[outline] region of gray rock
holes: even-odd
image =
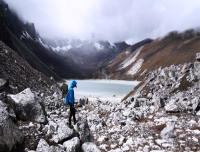
[[[51,87],[51,89],[54,93],[53,97],[59,99],[63,98],[62,97],[62,92],[57,84],[53,84]]]
[[[4,101],[5,100],[7,99],[7,93],[5,92],[1,92],[0,95],[0,100]]]
[[[194,110],[195,112],[199,104],[199,97],[195,97],[195,98],[191,100],[193,112]]]
[[[72,138],[72,139],[65,142],[63,144],[66,149],[67,152],[79,152],[81,147],[80,146],[80,141],[78,137],[76,137]]]
[[[152,99],[153,95],[152,93],[148,93],[147,96],[148,99]]]
[[[24,139],[24,137],[23,135],[15,125],[11,119],[7,110],[8,106],[0,100],[0,151],[11,151],[14,146],[18,144],[22,144]]]
[[[58,126],[55,122],[51,121],[49,121],[48,129],[47,134],[49,136],[50,136],[57,131]]]
[[[50,147],[48,143],[43,139],[40,139],[40,140],[37,147],[36,152],[49,152]]]
[[[184,74],[189,71],[190,67],[192,67],[192,64],[190,63],[185,63],[183,66],[183,68],[181,70],[182,73]]]
[[[168,78],[168,74],[166,70],[167,69],[162,69],[160,73],[160,75],[164,77],[164,79],[167,79]]]
[[[172,123],[168,125],[161,131],[160,135],[163,139],[168,140],[170,138],[174,138],[176,136],[176,132],[174,130],[174,123]]]
[[[50,146],[49,148],[49,152],[66,152],[63,147],[59,146]]]
[[[169,71],[169,77],[174,77],[175,76],[175,72],[173,71]]]
[[[87,142],[83,144],[81,148],[83,152],[100,152],[99,148],[93,143],[91,142]]]
[[[113,121],[115,125],[119,124],[119,123],[123,118],[122,114],[120,113],[122,112],[118,112],[114,113]]]
[[[82,107],[83,106],[87,103],[88,103],[88,98],[80,98],[78,101],[78,107]]]
[[[194,62],[194,74],[199,77],[200,77],[200,62]]]
[[[164,100],[163,100],[159,97],[158,97],[155,95],[154,94],[152,101],[150,102],[154,103],[154,106],[158,108],[164,107],[165,103],[164,104]]]
[[[134,108],[139,107],[140,107],[140,103],[139,100],[136,99],[134,102]]]
[[[63,99],[68,92],[68,85],[66,83],[62,83],[60,86],[60,90],[62,91],[62,97]]]
[[[7,76],[5,74],[1,73],[0,74],[0,92],[5,91],[6,91],[9,85],[9,81]]]
[[[196,53],[196,60],[199,61],[200,61],[200,53]]]
[[[59,124],[57,131],[57,132],[56,136],[54,133],[52,136],[52,140],[53,140],[57,143],[62,143],[62,142],[67,140],[73,137],[74,137],[74,133],[73,129],[70,129],[67,124],[67,120],[62,120]]]
[[[19,120],[31,121],[35,121],[39,122],[44,123],[46,122],[46,118],[45,113],[44,103],[42,99],[32,92],[31,92],[30,88],[28,88],[23,91],[15,95],[8,95],[9,98],[8,103],[13,109],[15,112],[18,119]]]
[[[179,106],[177,106],[175,102],[177,102],[175,100],[171,100],[168,104],[166,104],[165,108],[166,112],[179,112],[180,111]]]
[[[59,92],[55,92],[52,97],[57,100],[63,99],[62,98],[62,94]]]
[[[81,143],[82,144],[86,142],[93,142],[94,140],[93,136],[90,131],[88,124],[87,119],[79,117],[78,120],[78,121],[75,128],[76,130],[79,134],[80,139]]]

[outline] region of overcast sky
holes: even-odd
[[[99,38],[106,39],[112,42],[126,41],[130,44],[133,44],[141,40],[148,38],[152,38],[154,39],[163,36],[169,32],[174,30],[181,31],[192,28],[196,28],[200,27],[200,0],[5,0],[8,4],[10,8],[14,9],[23,19],[34,23],[37,31],[38,31],[41,37],[50,38],[60,37],[65,38],[73,37],[85,39],[89,38],[93,35]]]

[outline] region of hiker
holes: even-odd
[[[77,84],[78,83],[74,80],[73,80],[70,85],[68,92],[69,92],[69,102],[70,108],[69,123],[70,128],[71,126],[71,118],[73,115],[74,125],[76,124],[75,112],[74,103],[75,101],[74,92],[73,88],[78,86],[76,86]]]

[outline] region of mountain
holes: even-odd
[[[17,14],[10,11],[8,6],[5,2],[1,0],[0,3],[0,20],[1,18],[0,27],[0,40],[2,40],[5,44],[11,48],[16,52],[28,63],[34,68],[49,77],[53,76],[56,80],[61,80],[61,78],[83,78],[80,67],[75,63],[73,59],[69,58],[63,58],[57,54],[53,51],[49,49],[47,45],[45,45],[42,39],[36,31],[33,23],[28,23],[21,20],[17,15]]]
[[[22,91],[27,88],[32,88],[30,89],[38,92],[49,93],[49,88],[54,84],[53,81],[48,78],[43,74],[34,69],[25,61],[14,51],[3,43],[4,42],[0,41],[0,75],[1,85],[3,84],[2,81],[2,74],[8,81],[9,79],[8,85],[7,83],[8,87],[9,93],[18,93]]]
[[[109,63],[106,67],[98,71],[93,74],[93,78],[98,78],[120,79],[125,77],[123,76],[122,76],[126,71],[125,67],[126,69],[127,65],[128,67],[136,60],[136,56],[137,56],[141,49],[140,48],[144,45],[151,43],[154,40],[150,39],[146,39],[144,40],[139,42],[125,49],[118,55],[112,60]],[[114,72],[114,76],[113,74]]]
[[[160,67],[168,67],[172,65],[176,65],[183,64],[187,62],[194,62],[195,60],[196,53],[200,51],[200,33],[196,31],[191,29],[192,30],[187,30],[181,33],[176,31],[168,33],[165,37],[161,38],[157,38],[157,39],[150,43],[144,44],[138,47],[140,42],[132,46],[125,50],[109,63],[104,69],[93,74],[93,78],[104,78],[106,77],[112,79],[135,80],[142,80],[149,72],[159,68]]]
[[[103,40],[90,40],[70,39],[58,39],[52,40],[44,39],[45,43],[55,52],[65,58],[70,58],[74,59],[77,64],[81,66],[84,72],[83,75],[88,76],[89,76],[94,72],[108,64],[108,62],[114,58],[126,48],[131,46],[125,43],[127,42],[111,43],[109,41]]]

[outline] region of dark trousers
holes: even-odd
[[[69,121],[69,125],[71,125],[71,118],[73,115],[74,125],[76,123],[75,112],[75,108],[71,106],[73,105],[70,105],[70,110]]]

